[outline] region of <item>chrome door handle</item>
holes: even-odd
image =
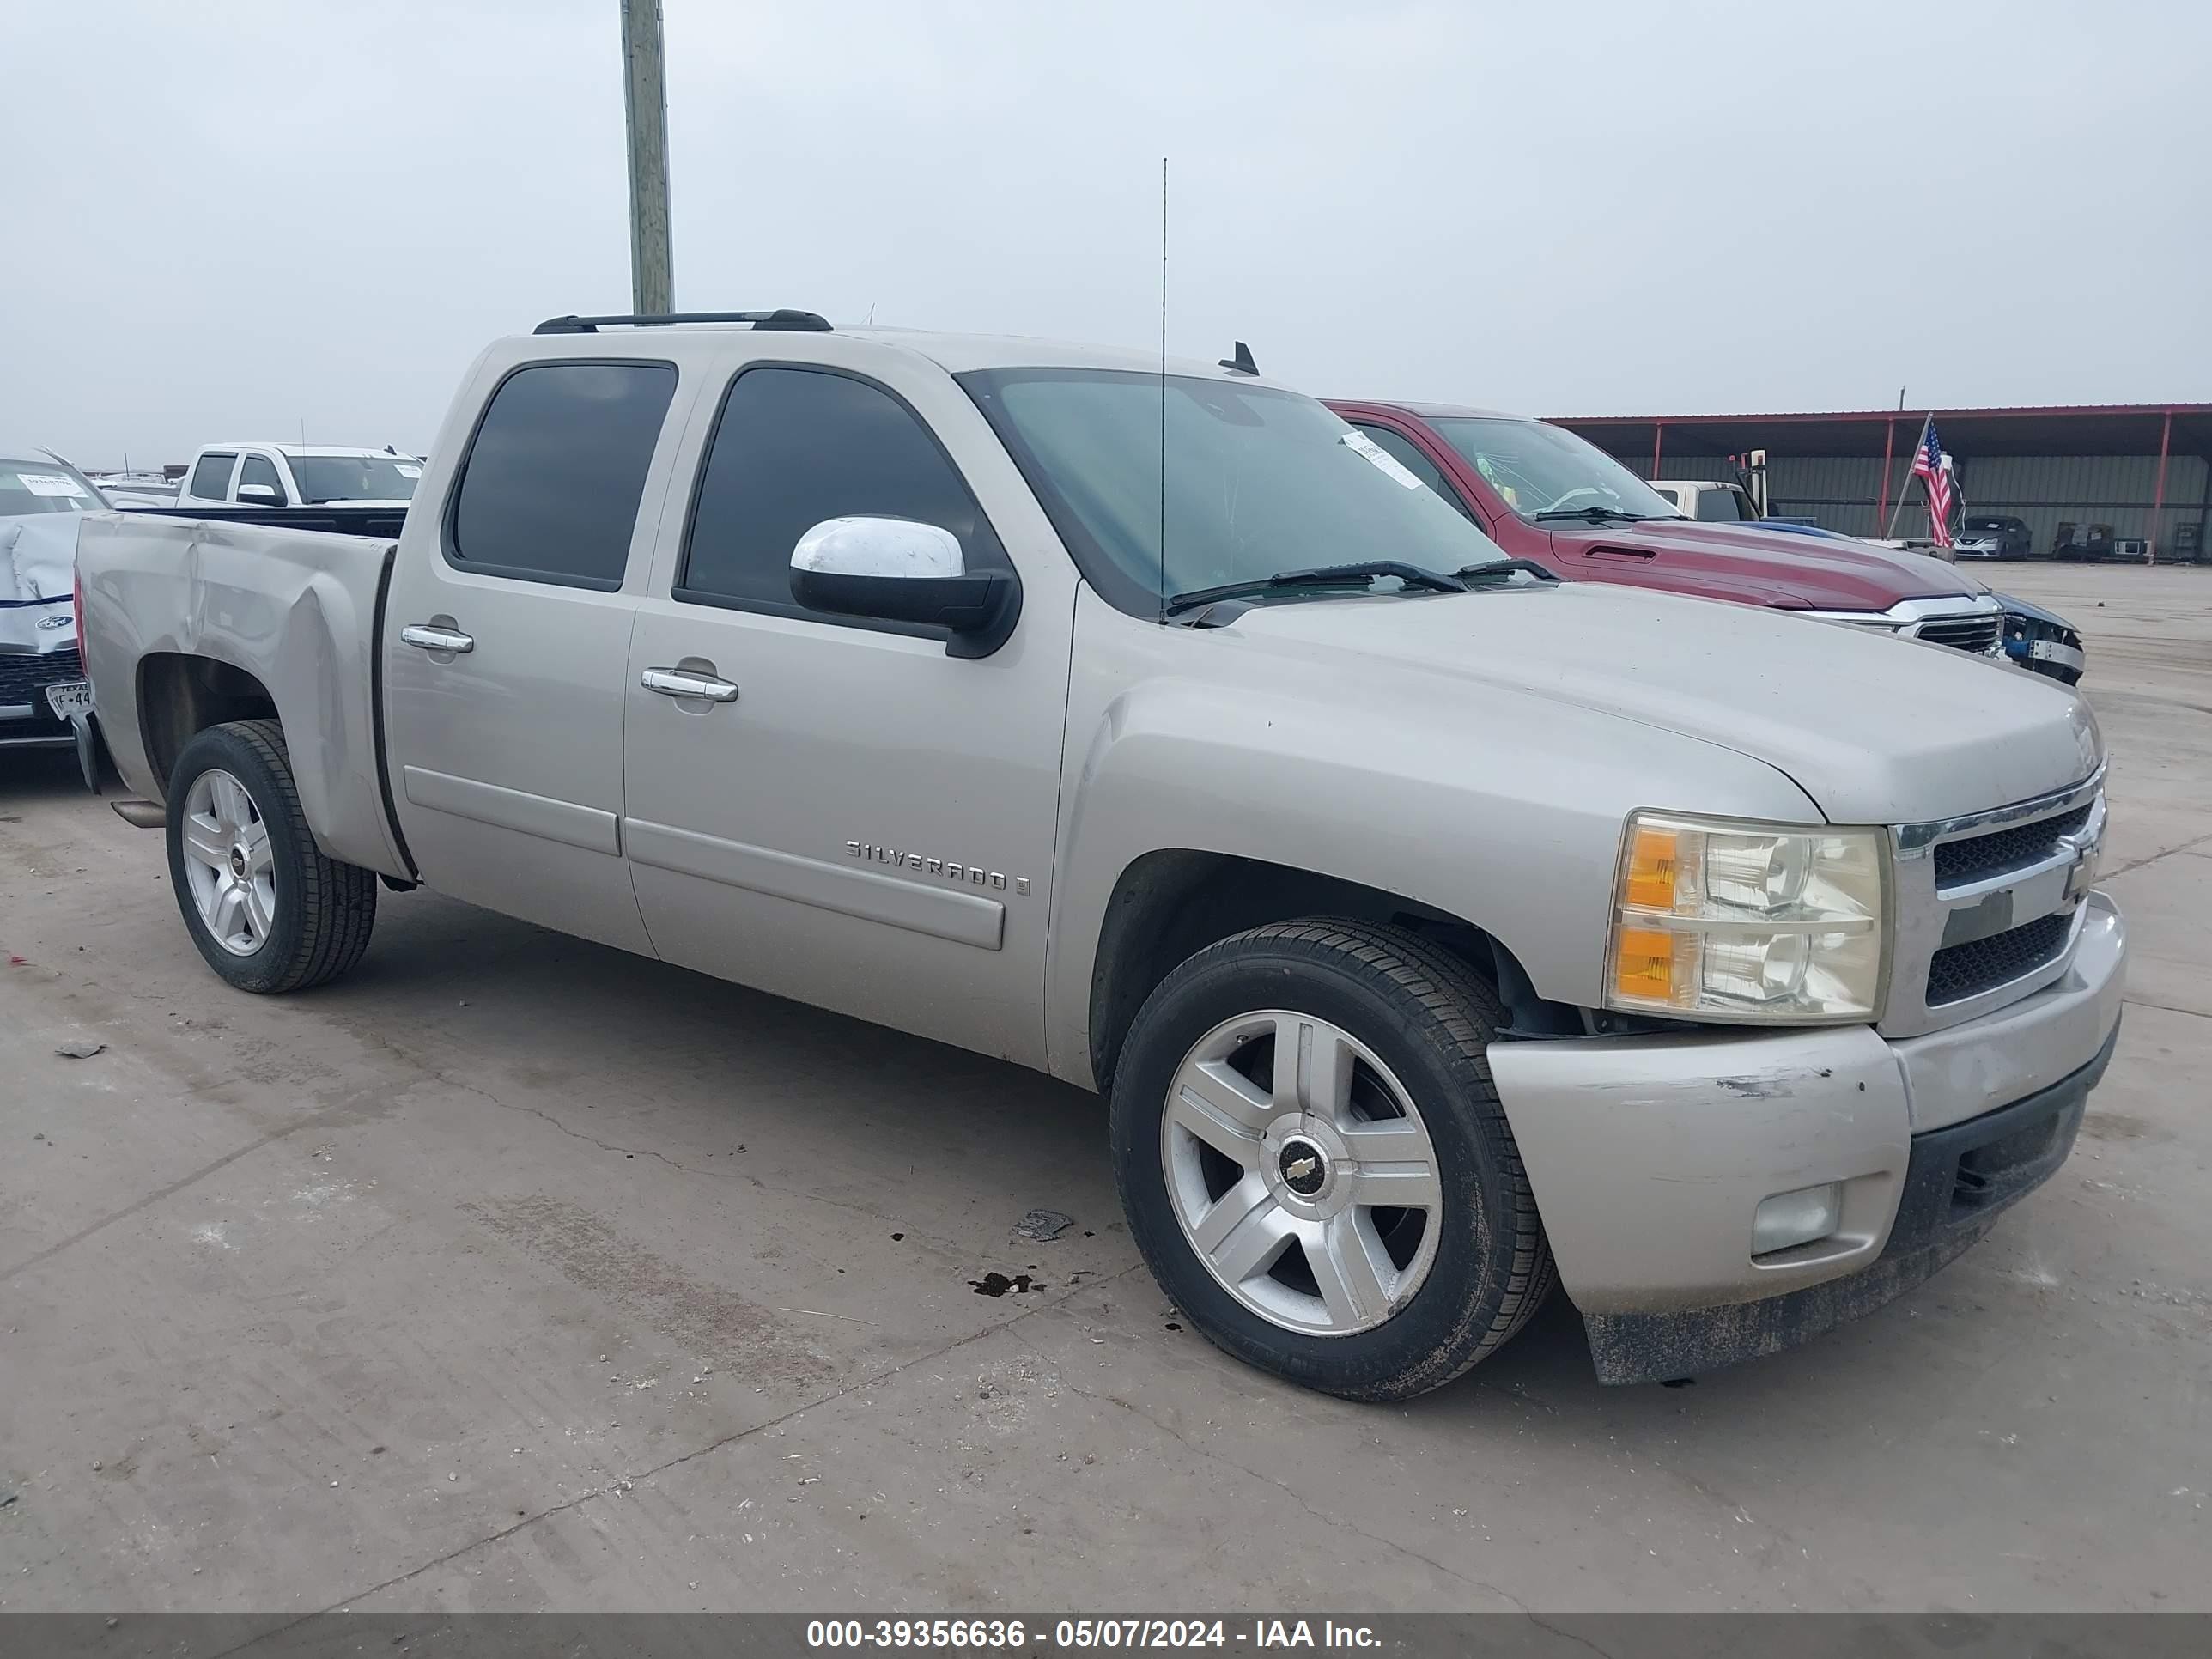
[[[642,688],[666,696],[702,700],[720,703],[734,702],[739,696],[739,687],[734,683],[692,672],[653,666],[641,671],[640,678]]]
[[[472,636],[455,629],[428,624],[409,624],[401,628],[400,637],[404,643],[428,651],[441,651],[460,654],[472,652],[475,643]]]

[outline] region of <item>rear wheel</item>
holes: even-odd
[[[1112,1117],[1117,1171],[1133,1233],[1157,1279],[1202,1333],[1237,1358],[1306,1385],[1360,1400],[1408,1398],[1457,1376],[1518,1331],[1551,1288],[1553,1270],[1531,1194],[1488,1072],[1484,1050],[1504,1013],[1492,994],[1457,958],[1403,929],[1316,920],[1262,927],[1207,948],[1170,974],[1137,1016],[1114,1083]]]
[[[329,859],[316,847],[301,807],[281,728],[274,720],[222,724],[198,733],[181,753],[168,783],[167,847],[173,885],[189,933],[210,968],[237,988],[264,994],[289,992],[325,982],[351,968],[366,951],[375,915],[376,883],[373,872]]]

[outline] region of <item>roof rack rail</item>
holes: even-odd
[[[756,329],[799,331],[830,331],[831,324],[817,313],[802,310],[780,308],[775,310],[586,316],[568,315],[550,319],[538,325],[532,333],[541,335],[597,332],[602,325],[646,326],[697,323],[748,323]]]

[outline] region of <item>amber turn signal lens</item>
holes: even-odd
[[[1644,1000],[1670,1000],[1679,935],[1656,929],[1624,928],[1620,936],[1615,966],[1615,987],[1620,995]]]
[[[1674,830],[1640,824],[1634,829],[1625,885],[1625,902],[1632,908],[1667,912],[1674,908],[1680,836]]]

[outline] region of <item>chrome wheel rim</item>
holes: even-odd
[[[182,835],[185,871],[196,910],[207,931],[225,951],[240,957],[252,956],[266,943],[276,915],[272,853],[266,823],[246,787],[228,772],[213,768],[195,777],[184,805]]]
[[[1414,1297],[1433,1264],[1441,1224],[1442,1186],[1434,1146],[1413,1098],[1374,1053],[1341,1027],[1308,1014],[1267,1010],[1218,1024],[1193,1046],[1176,1072],[1162,1117],[1162,1164],[1171,1205],[1187,1242],[1216,1281],[1247,1310],[1283,1329],[1318,1336],[1348,1336],[1381,1326]]]

